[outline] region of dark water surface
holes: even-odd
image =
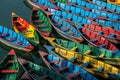
[[[10,29],[12,29],[11,18],[11,13],[14,12],[18,15],[25,19],[25,20],[29,21],[29,18],[31,10],[30,11],[29,7],[26,6],[23,0],[0,0],[0,25],[7,27]],[[0,53],[6,53],[4,50],[0,49]]]
[[[11,29],[12,26],[11,21],[11,13],[14,12],[18,15],[25,19],[25,20],[29,21],[29,18],[31,10],[26,6],[23,0],[0,0],[0,25],[6,26],[7,27]]]

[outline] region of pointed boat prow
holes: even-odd
[[[13,48],[12,50],[9,50],[11,51],[7,54],[13,56],[15,55],[15,52]]]
[[[11,15],[14,16],[16,15],[13,11]]]
[[[42,51],[38,51],[41,57],[43,57],[47,55],[48,54]]]

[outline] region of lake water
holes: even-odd
[[[26,6],[23,0],[0,0],[0,25],[6,26],[7,27],[11,29],[12,28],[11,19],[11,13],[14,12],[18,15],[25,19],[25,20],[29,21],[29,18],[31,10],[30,11],[29,7]]]

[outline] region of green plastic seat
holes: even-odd
[[[83,51],[83,53],[87,51],[87,50],[91,50],[91,47],[86,45],[82,45],[84,46]]]
[[[83,53],[83,49],[84,45],[82,44],[77,44],[76,46],[78,47],[77,52],[81,53],[82,55]]]
[[[68,49],[71,49],[75,47],[75,43],[71,42],[68,42]]]
[[[99,56],[101,54],[97,48],[92,47],[91,49],[92,51],[91,55],[95,56]]]
[[[56,39],[55,41],[57,44],[61,44],[61,40],[60,39]]]
[[[68,46],[68,42],[64,40],[61,40],[61,42],[62,46],[67,48]]]

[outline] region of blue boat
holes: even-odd
[[[110,12],[107,12],[101,9],[103,9],[104,8],[97,5],[95,5],[81,0],[81,1],[80,0],[78,1],[78,0],[68,0],[68,2],[66,1],[66,3],[72,2],[72,3],[77,3],[77,1],[79,6],[75,6],[75,5],[69,5],[70,4],[60,3],[60,2],[56,2],[56,3],[51,2],[51,0],[48,1],[45,1],[45,0],[38,0],[38,2],[36,2],[33,0],[33,4],[37,5],[37,6],[46,6],[50,8],[54,8],[54,9],[60,9],[61,11],[63,8],[64,10],[69,10],[74,13],[76,12],[78,13],[78,12],[80,12],[86,15],[89,14],[88,16],[90,17],[90,16],[94,18],[96,13],[97,14],[98,19],[105,19],[106,20],[106,19],[109,19],[113,21],[119,21],[120,19],[119,19],[119,15]],[[42,4],[40,4],[40,1],[42,2]],[[95,13],[95,14],[92,14],[92,13]],[[61,7],[62,9],[59,8]],[[91,16],[90,14],[92,14]],[[94,16],[92,16],[92,15],[94,15]],[[56,5],[58,5],[56,6]],[[91,12],[93,12],[91,13]],[[50,1],[50,2],[49,1]],[[91,9],[90,9],[91,8]],[[91,12],[90,11],[91,11]]]
[[[67,0],[67,2],[66,3],[70,5],[77,6],[75,7],[80,7],[80,6],[84,8],[86,8],[90,10],[94,9],[98,10],[102,10],[103,8],[103,7],[89,3],[85,1],[81,0]]]
[[[54,56],[66,59],[71,62],[77,65],[82,67],[82,68],[88,72],[89,72],[94,75],[96,75],[96,76],[101,78],[101,80],[108,79],[112,79],[110,78],[115,79],[120,79],[119,76],[120,72],[119,74],[119,68],[117,68],[111,65],[101,61],[97,59],[92,58],[88,56],[77,53],[71,50],[67,50],[57,47],[54,48],[54,47],[46,45],[44,45],[44,46],[48,52],[50,54]],[[93,65],[95,66],[92,66]],[[96,66],[98,67],[95,67]]]
[[[86,80],[99,80],[97,78],[93,76],[89,73],[80,67],[79,67],[75,65],[70,62],[67,62],[67,61],[56,57],[41,51],[39,51],[39,53],[45,63],[48,67],[49,68],[57,72],[57,73],[61,73],[63,75],[67,78],[69,79],[67,80],[72,80],[84,78],[82,79]]]
[[[40,6],[43,6],[51,8],[58,9],[58,7],[54,4],[51,3],[51,0],[24,0],[24,1],[30,8],[37,7],[35,8],[40,8]]]
[[[64,10],[71,13],[75,14],[79,16],[84,16],[95,19],[109,20],[111,21],[118,22],[120,21],[120,15],[118,15],[111,13],[103,11],[93,9],[89,11],[88,9],[88,11],[85,9],[81,7],[70,6],[70,5],[62,3],[57,3],[57,6],[63,10]]]
[[[12,48],[13,49],[14,49],[19,52],[19,51],[24,53],[25,52],[31,52],[29,51],[33,50],[34,47],[22,36],[19,34],[18,34],[15,32],[5,27],[0,25],[0,44],[1,48],[3,48],[9,50]]]
[[[63,37],[67,39],[72,41],[75,41],[75,42],[82,42],[83,41],[83,38],[81,37],[80,32],[67,22],[59,17],[59,16],[53,15],[51,13],[48,12],[46,15],[47,15],[48,18],[48,17],[51,24],[59,35],[61,35]],[[33,11],[34,11],[34,9],[37,10],[37,9],[33,8]],[[39,9],[38,9],[39,10]]]
[[[33,6],[42,10],[43,9],[45,8],[45,11],[48,7],[53,10],[54,9],[55,10],[56,8],[58,12],[59,11],[59,14],[55,14],[60,16],[62,13],[62,18],[67,17],[68,16],[70,20],[71,18],[72,20],[74,22],[78,22],[75,20],[79,20],[79,19],[75,19],[80,17],[80,20],[79,22],[82,24],[81,22],[80,22],[82,17],[83,18],[87,19],[86,22],[86,23],[90,21],[89,20],[92,22],[95,22],[100,25],[108,27],[113,27],[113,29],[118,30],[120,30],[120,26],[119,28],[120,24],[116,22],[107,21],[103,20],[99,20],[100,18],[100,16],[99,19],[94,19],[90,18],[86,17],[86,15],[90,15],[88,16],[91,17],[90,16],[94,18],[96,16],[94,15],[92,16],[87,13],[85,14],[84,12],[82,16],[75,15],[64,11],[62,10],[60,9],[62,8],[56,7],[60,4],[56,3],[56,5],[51,2],[50,1],[50,6],[49,3],[48,5],[49,1],[39,0],[36,2],[33,0],[25,0],[25,2],[29,5]],[[71,10],[75,12],[76,12],[74,8],[72,6]],[[73,17],[73,20],[72,18],[70,17]],[[100,19],[103,19],[103,16],[102,18]],[[58,10],[59,8],[60,10]],[[43,7],[44,5],[44,8]]]
[[[92,9],[101,10],[114,13],[119,14],[120,10],[120,7],[119,6],[107,3],[100,0],[88,0],[88,2],[86,2],[82,0],[68,0],[68,3],[74,4],[74,6],[85,6],[87,8]]]
[[[63,37],[72,41],[78,42],[82,42],[83,40],[83,39],[80,34],[78,30],[76,29],[71,25],[64,20],[60,18],[61,17],[54,15],[52,15],[50,16],[51,22],[52,23],[54,28],[57,32],[59,34]]]
[[[61,18],[72,22],[75,23],[79,24],[79,27],[80,25],[85,24],[92,24],[101,25],[105,27],[109,27],[115,29],[116,30],[120,30],[120,24],[116,22],[106,21],[108,20],[104,21],[106,20],[101,20],[97,19],[93,20],[90,19],[85,17],[86,16],[82,17],[84,16],[80,16],[73,14],[63,11],[53,9],[49,8],[45,9],[46,11],[47,13],[47,11],[51,12],[51,13],[61,17]],[[83,26],[80,27],[81,28]]]
[[[110,4],[106,2],[104,2],[100,0],[93,0],[90,2],[96,5],[100,5],[98,6],[104,7],[104,10],[114,13],[120,14],[119,11],[120,13],[120,6],[114,5],[115,4]]]

